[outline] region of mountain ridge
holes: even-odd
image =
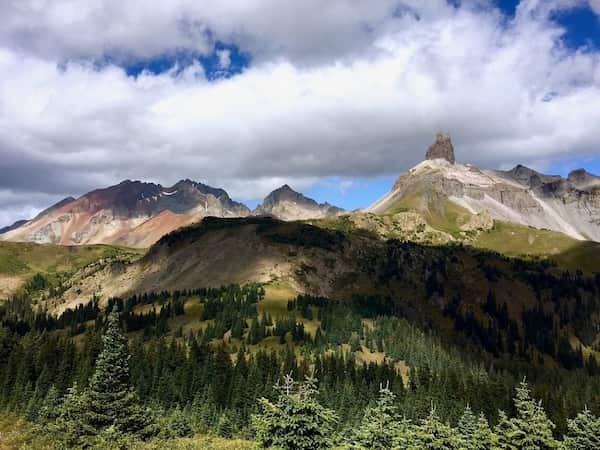
[[[546,175],[521,165],[507,171],[478,169],[475,165],[452,162],[453,154],[448,158],[428,149],[428,158],[399,176],[390,191],[367,208],[368,213],[388,214],[400,208],[414,209],[421,212],[442,208],[443,202],[450,201],[474,214],[487,211],[494,219],[561,232],[576,239],[600,241],[600,178],[581,169],[572,172],[567,179],[557,175]],[[438,134],[435,145],[441,140]]]
[[[67,197],[44,210],[31,220],[19,222],[0,233],[0,240],[70,245],[93,244],[111,244],[142,248],[149,247],[163,235],[180,227],[192,224],[207,216],[220,217],[246,217],[252,215],[269,215],[284,220],[301,220],[336,216],[346,211],[326,203],[319,203],[294,190],[287,184],[269,193],[253,212],[244,204],[233,200],[225,190],[184,178],[168,188],[155,183],[127,179],[115,185],[93,190],[77,198]]]

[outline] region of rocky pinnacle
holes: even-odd
[[[435,142],[429,147],[426,153],[426,160],[439,159],[444,159],[448,161],[452,164],[456,163],[455,162],[455,158],[453,146],[451,141],[450,136],[442,133],[437,133]]]

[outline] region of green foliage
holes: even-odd
[[[407,449],[412,450],[429,449],[434,450],[444,450],[459,449],[459,438],[455,430],[448,425],[441,422],[433,406],[429,415],[425,418],[421,420],[420,424],[414,427],[408,438],[405,438],[408,444]]]
[[[526,382],[522,381],[517,388],[514,401],[517,414],[512,418],[507,418],[505,414],[501,413],[497,431],[499,438],[499,448],[504,449],[541,450],[554,449],[559,448],[559,444],[554,438],[552,433],[555,426],[548,418],[540,402],[534,401],[530,396],[530,391]]]
[[[102,339],[103,349],[96,361],[96,367],[84,396],[85,405],[83,421],[93,429],[99,431],[112,427],[117,431],[126,434],[135,434],[143,437],[153,434],[152,425],[148,412],[141,406],[138,396],[130,382],[129,363],[130,358],[127,347],[127,338],[120,332],[118,314],[114,312],[109,315],[108,327]]]
[[[194,435],[190,419],[190,415],[177,407],[167,416],[167,420],[160,424],[160,433],[161,437],[169,438],[170,439],[184,437],[189,437]]]
[[[85,422],[84,417],[86,406],[86,400],[75,383],[67,392],[62,401],[56,422],[51,425],[51,429],[57,432],[57,440],[69,448],[83,445],[88,437],[94,434],[94,430]]]
[[[276,386],[279,393],[278,400],[274,403],[265,398],[260,399],[261,412],[253,416],[252,420],[258,441],[263,448],[269,448],[285,450],[291,449],[298,450],[326,449],[331,448],[333,428],[337,420],[335,413],[321,405],[316,399],[317,391],[314,379],[307,377],[305,382],[297,384],[289,374],[284,380],[284,384]]]
[[[600,449],[600,420],[592,414],[586,407],[583,412],[580,413],[573,419],[568,420],[568,430],[564,440],[564,446],[566,450],[596,450]]]
[[[233,425],[230,418],[227,414],[222,414],[219,418],[217,425],[217,432],[219,436],[226,438],[231,438],[233,435]]]
[[[58,390],[54,384],[49,389],[41,404],[39,408],[38,418],[41,422],[45,422],[53,420],[57,418],[61,405],[61,401],[60,394]]]
[[[33,292],[43,290],[49,286],[49,282],[45,276],[37,272],[25,285],[25,289],[29,292]]]
[[[379,396],[375,405],[367,409],[360,425],[352,435],[347,444],[348,449],[366,450],[370,449],[379,450],[392,449],[401,440],[407,425],[407,423],[401,418],[396,405],[396,397],[393,392],[387,387],[380,389]]]

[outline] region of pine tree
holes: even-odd
[[[396,397],[387,387],[380,389],[378,401],[373,407],[367,408],[361,423],[348,444],[347,447],[351,449],[389,449],[394,448],[394,443],[400,434],[400,430],[401,420],[395,405]]]
[[[83,395],[79,391],[76,383],[68,389],[66,394],[63,398],[58,411],[58,416],[55,422],[51,428],[59,433],[59,438],[69,449],[84,444],[87,437],[94,434],[94,430],[87,425],[84,420],[84,415],[85,405]]]
[[[497,436],[493,433],[485,416],[481,413],[478,418],[476,428],[474,433],[472,436],[472,443],[470,448],[474,450],[494,450],[498,448]]]
[[[526,382],[522,381],[516,389],[516,396],[514,400],[515,406],[517,413],[516,417],[508,419],[504,413],[500,413],[500,418],[497,430],[499,438],[499,445],[501,449],[539,450],[546,450],[559,448],[559,444],[553,437],[552,432],[555,426],[548,418],[541,404],[531,399],[529,388]]]
[[[136,392],[130,382],[129,363],[130,357],[127,346],[127,338],[120,332],[118,314],[114,310],[109,316],[107,329],[102,338],[103,348],[97,359],[94,372],[90,381],[89,387],[84,394],[84,402],[83,421],[97,432],[112,426],[119,432],[126,434],[135,434],[143,437],[147,437],[155,432],[152,428],[152,421],[151,414],[142,408]]]
[[[168,420],[167,427],[168,427],[167,434],[170,437],[188,437],[193,435],[193,431],[187,414],[178,407],[172,411]]]
[[[46,421],[55,419],[58,415],[61,402],[59,393],[57,388],[52,384],[43,400],[39,410],[38,416],[38,420],[42,421]]]
[[[595,450],[600,449],[600,420],[592,414],[586,407],[584,411],[578,414],[575,419],[570,419],[567,426],[568,430],[564,440],[564,445],[567,450]]]
[[[476,448],[473,438],[478,428],[478,422],[476,417],[473,413],[469,405],[467,405],[458,423],[457,430],[460,443],[464,448],[470,450]]]
[[[219,436],[226,438],[231,438],[233,435],[233,425],[231,420],[228,414],[223,413],[219,418],[217,422],[217,432]]]
[[[305,383],[296,383],[289,374],[285,379],[283,384],[274,386],[279,393],[278,400],[274,403],[264,398],[260,399],[261,412],[251,418],[259,444],[264,448],[275,448],[283,450],[291,449],[298,450],[326,449],[331,448],[333,427],[337,420],[335,413],[319,404],[316,398],[317,390],[314,378],[307,377]]]
[[[436,413],[435,408],[432,407],[430,413],[418,426],[414,428],[414,435],[407,448],[409,450],[420,450],[424,449],[435,450],[449,450],[461,448],[458,436],[454,430],[448,425],[441,422]]]

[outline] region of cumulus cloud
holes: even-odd
[[[600,0],[589,0],[590,6],[594,12],[600,16]]]
[[[210,0],[199,2],[195,0],[173,0],[153,3],[151,8],[145,0],[50,0],[4,0],[0,5],[0,37],[5,44],[15,49],[31,52],[38,56],[53,59],[63,59],[111,56],[118,57],[132,56],[146,58],[165,52],[186,49],[201,53],[211,52],[213,42],[218,39],[238,44],[251,52],[258,61],[284,55],[297,61],[314,62],[369,50],[371,39],[399,26],[393,15],[401,8],[409,6],[416,0],[378,0],[374,2],[358,2],[354,0],[339,0],[328,2],[317,0]],[[427,11],[446,6],[445,0],[428,0]]]
[[[228,49],[221,49],[223,50],[219,50],[216,52],[218,59],[218,65],[220,69],[225,70],[229,68],[231,64],[231,51]]]
[[[465,2],[458,8],[441,1],[338,2],[220,1],[198,8],[195,2],[163,2],[156,13],[145,7],[135,11],[136,2],[106,2],[106,7],[68,8],[74,4],[63,0],[45,4],[46,9],[32,20],[31,11],[39,2],[1,2],[0,19],[0,190],[16,192],[22,205],[37,205],[47,195],[54,200],[128,178],[151,180],[168,185],[184,177],[223,187],[239,199],[256,199],[286,181],[301,190],[323,177],[365,177],[397,174],[421,159],[436,130],[451,132],[459,159],[490,167],[508,166],[518,162],[536,164],[556,158],[591,155],[598,152],[596,131],[588,124],[600,122],[600,55],[592,50],[572,51],[560,44],[563,31],[552,19],[548,1],[524,0],[511,20],[482,0]],[[252,55],[252,65],[237,76],[209,82],[200,63],[162,73],[129,77],[118,62],[98,66],[93,59],[110,52],[147,57],[181,46],[207,52],[213,39],[227,39]],[[19,213],[0,195],[5,220]],[[165,39],[147,37],[148,29]],[[566,7],[564,2],[554,1],[553,8]]]

